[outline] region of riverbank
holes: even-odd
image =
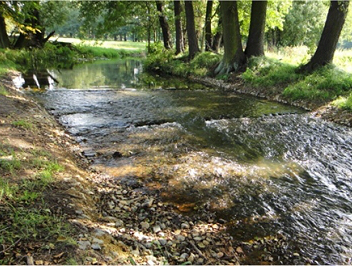
[[[283,103],[302,108],[312,113],[312,115],[316,116],[331,122],[350,127],[352,126],[352,113],[351,111],[339,108],[331,103],[322,104],[313,101],[305,100],[293,100],[283,96],[284,88],[274,88],[270,90],[263,88],[255,88],[251,86],[245,84],[243,79],[239,78],[236,78],[236,75],[233,75],[229,82],[208,77],[203,77],[189,76],[188,79],[195,82],[211,87],[213,87],[235,92],[254,96],[272,101]]]
[[[174,206],[160,201],[157,193],[144,194],[139,188],[144,185],[123,183],[111,176],[93,171],[90,167],[89,161],[83,156],[79,146],[51,116],[40,105],[12,86],[12,77],[18,73],[13,72],[1,79],[0,107],[1,117],[0,123],[1,147],[0,153],[1,181],[0,191],[1,231],[0,260],[2,264],[187,264],[225,264],[252,263],[293,264],[309,262],[308,258],[300,257],[299,253],[287,249],[286,237],[282,235],[254,239],[248,242],[240,242],[230,236],[226,231],[230,221],[217,220],[214,214],[206,208],[197,211],[191,214],[183,213]]]

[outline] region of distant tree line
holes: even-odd
[[[310,61],[302,70],[312,71],[318,66],[331,63],[340,37],[340,43],[352,41],[352,19],[348,12],[349,1],[298,1],[288,0],[276,1],[272,0],[256,1],[219,1],[215,0],[187,1],[174,0],[174,1],[155,0],[153,1],[0,1],[0,48],[16,48],[43,47],[51,36],[56,35],[81,38],[146,41],[149,49],[152,42],[162,42],[165,49],[175,49],[176,54],[187,51],[189,60],[193,58],[196,54],[202,51],[212,51],[218,54],[223,48],[223,59],[214,72],[218,74],[228,73],[232,71],[239,71],[244,68],[249,57],[264,55],[264,46],[271,47],[306,45],[311,49],[313,55]]]

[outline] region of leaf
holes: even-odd
[[[53,256],[54,259],[60,259],[65,253],[66,252],[61,252],[63,253],[60,253],[56,255]]]
[[[63,242],[67,240],[67,238],[63,236],[59,236],[57,239],[58,242]]]

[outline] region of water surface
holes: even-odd
[[[54,88],[36,96],[59,120],[79,142],[97,169],[106,171],[117,178],[131,180],[142,180],[149,189],[159,191],[165,200],[173,202],[183,210],[185,206],[206,207],[217,212],[219,216],[230,222],[230,232],[237,240],[246,241],[254,238],[280,234],[286,235],[289,240],[289,249],[300,254],[294,263],[337,264],[349,263],[352,255],[352,181],[352,130],[317,119],[297,108],[220,90],[211,89],[177,80],[162,80],[157,77],[144,75],[141,63],[137,61],[122,61],[109,61],[79,66],[70,71],[52,72],[61,83]]]

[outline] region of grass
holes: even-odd
[[[119,50],[124,50],[136,52],[141,52],[145,50],[146,48],[146,43],[142,42],[120,41],[101,41],[87,40],[83,40],[75,38],[65,38],[59,37],[61,38],[56,39],[61,42],[71,43],[77,45],[91,46],[92,47],[111,48]]]
[[[300,65],[306,63],[309,58],[308,50],[300,47],[290,49],[286,48],[281,51],[271,52],[265,57],[254,58],[250,60],[247,70],[242,75],[243,80],[249,85],[259,88],[266,88],[269,90],[275,87],[282,89],[282,95],[290,100],[303,100],[319,104],[323,104],[334,101],[336,106],[343,108],[352,110],[352,99],[350,95],[352,88],[352,51],[347,51],[337,50],[335,56],[334,65],[330,65],[322,67],[312,73],[306,73],[302,74],[297,71]]]
[[[5,255],[15,252],[19,243],[36,243],[40,242],[43,247],[48,245],[54,247],[57,245],[75,245],[75,241],[71,237],[74,230],[65,220],[65,216],[59,216],[52,213],[47,206],[44,196],[47,190],[48,186],[54,182],[56,173],[64,170],[63,166],[56,161],[51,154],[45,151],[37,150],[19,150],[15,151],[9,146],[2,144],[0,147],[0,220],[0,242],[7,251],[0,259],[0,264],[18,264],[14,257]],[[55,241],[59,239],[65,239],[64,243]],[[30,174],[24,174],[31,168]]]
[[[25,49],[20,50],[6,49],[0,49],[0,75],[3,75],[10,70],[17,70],[23,72],[34,69],[39,69],[39,70],[52,68],[61,69],[66,69],[70,68],[74,65],[82,62],[91,61],[98,59],[111,59],[122,58],[142,53],[145,49],[145,44],[141,43],[123,42],[107,42],[81,41],[77,39],[58,39],[64,42],[71,41],[73,44],[57,43],[46,43],[44,49],[33,49],[29,50]]]
[[[266,56],[251,58],[248,63],[246,71],[240,75],[245,85],[260,89],[264,89],[270,94],[276,94],[281,93],[283,97],[290,101],[302,100],[320,105],[331,102],[341,108],[352,110],[352,50],[336,50],[333,65],[324,66],[312,73],[300,73],[298,70],[300,66],[308,62],[311,57],[309,48],[303,47],[288,47],[266,51]],[[174,51],[165,51],[160,44],[154,44],[145,61],[145,69],[161,74],[168,74],[186,77],[190,75],[201,77],[212,75],[212,71],[216,65],[221,59],[220,55],[207,52],[199,54],[190,62],[186,62],[182,56],[174,57]],[[216,77],[226,81],[230,75]]]
[[[12,124],[13,126],[22,128],[27,130],[31,130],[35,128],[34,127],[33,123],[23,120],[16,120],[18,121],[13,121]]]
[[[8,94],[8,92],[3,85],[0,84],[0,95],[7,96]],[[0,71],[0,76],[1,74],[1,69]]]

